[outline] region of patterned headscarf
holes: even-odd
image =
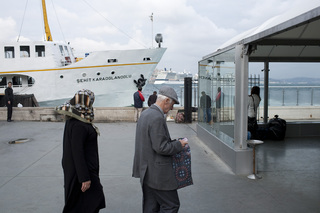
[[[82,89],[77,92],[71,100],[57,107],[56,106],[56,111],[60,114],[66,115],[74,118],[86,123],[91,123],[91,125],[94,118],[94,111],[92,106],[95,99],[94,93],[91,91],[86,89]],[[93,125],[94,127],[97,131],[99,133],[98,128]]]

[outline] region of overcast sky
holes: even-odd
[[[308,5],[320,5],[320,0],[236,0],[225,0],[221,1],[207,0],[121,0],[114,1],[107,0],[47,0],[48,17],[53,40],[70,42],[78,55],[95,50],[147,48],[158,45],[154,42],[155,34],[162,33],[164,42],[162,46],[168,48],[157,68],[161,69],[165,68],[180,72],[185,71],[196,74],[198,61],[204,56],[213,52],[222,44],[237,35],[261,24],[274,16],[281,14],[291,9]],[[17,1],[2,1],[0,9],[0,41],[11,40],[17,40],[18,34],[20,40],[44,40],[44,32],[41,5],[41,0],[21,0]],[[270,77],[275,78],[300,77],[320,77],[320,64],[313,64],[301,66],[285,64],[279,65],[271,65]],[[250,73],[258,73],[264,68],[262,64],[251,69]],[[153,24],[149,18],[153,12]]]

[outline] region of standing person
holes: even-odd
[[[62,164],[64,175],[64,185],[65,205],[62,213],[97,213],[100,209],[105,208],[105,199],[102,186],[100,182],[99,173],[99,161],[97,137],[100,134],[98,128],[93,125],[94,114],[92,105],[94,101],[94,93],[89,90],[79,90],[70,101],[56,108],[58,113],[66,115],[67,120],[66,120],[63,139],[63,149]]]
[[[143,197],[143,212],[145,213],[156,212],[169,213],[175,213],[179,211],[180,203],[177,191],[178,185],[174,175],[172,156],[173,155],[181,151],[188,142],[181,140],[171,140],[171,138],[166,124],[165,115],[172,109],[174,104],[179,104],[177,95],[173,88],[164,85],[160,90],[156,103],[152,105],[146,110],[142,114],[137,124],[135,142],[135,150],[133,166],[133,177],[140,178],[140,182],[142,187]]]
[[[203,111],[203,121],[209,123],[211,122],[211,99],[209,95],[205,95],[207,94],[203,91],[201,93],[202,95],[200,99],[200,107]]]
[[[222,91],[221,92],[221,87],[218,87],[217,91],[219,92],[217,93],[215,101],[216,101],[216,108],[217,118],[217,122],[220,122],[221,120],[221,107],[223,107],[223,103],[224,95]]]
[[[5,90],[5,98],[7,109],[7,121],[10,122],[14,120],[11,120],[12,114],[12,108],[14,96],[13,95],[12,82],[8,82],[8,86]]]
[[[143,109],[143,103],[145,100],[143,95],[141,91],[142,91],[142,87],[138,87],[138,91],[135,92],[133,96],[134,100],[135,113],[134,116],[134,121],[137,122],[140,117],[141,113]]]
[[[157,98],[157,93],[155,90],[151,96],[150,94],[148,101],[148,105],[149,107],[156,102]]]
[[[251,90],[251,93],[248,98],[248,130],[251,134],[251,139],[253,139],[257,137],[256,132],[258,128],[257,119],[257,110],[259,106],[261,100],[260,93],[260,88],[257,86],[253,86]]]

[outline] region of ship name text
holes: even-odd
[[[121,79],[132,78],[132,75],[120,75],[118,76],[111,76],[103,77],[87,78],[83,78],[77,79],[77,83],[95,82],[102,81],[117,80]]]

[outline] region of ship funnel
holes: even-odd
[[[159,46],[160,49],[161,45],[162,41],[163,43],[163,39],[162,34],[158,33],[157,35],[156,33],[155,40],[158,44]]]

